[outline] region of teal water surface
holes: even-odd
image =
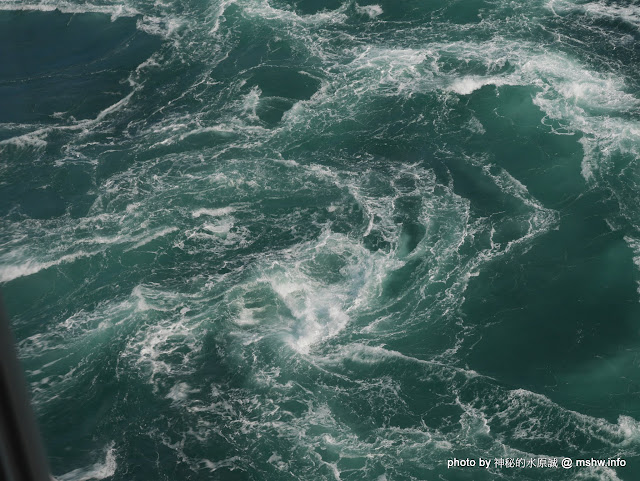
[[[55,478],[59,481],[300,480],[638,480],[640,476],[640,7],[638,0],[242,0],[123,0],[0,1],[0,280]],[[624,459],[626,467],[496,467],[495,458],[559,461],[563,459]],[[452,459],[492,459],[489,468],[447,466]]]

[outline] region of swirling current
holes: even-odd
[[[0,2],[0,281],[55,479],[59,481],[300,480],[640,480],[640,3],[636,0],[123,0],[4,1]],[[626,466],[547,467],[564,458],[625,459]],[[489,468],[450,466],[448,460],[491,459]],[[535,460],[541,467],[496,464],[496,459]]]

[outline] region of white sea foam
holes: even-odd
[[[296,24],[309,25],[329,23],[343,23],[347,18],[346,12],[348,4],[344,4],[337,9],[332,11],[320,11],[314,14],[304,15],[300,15],[294,11],[278,9],[272,6],[268,0],[260,0],[244,6],[244,12],[249,15],[272,21],[279,21]]]
[[[128,104],[139,86],[134,85],[135,89],[123,98],[99,112],[95,118],[77,121],[69,125],[64,125],[40,128],[28,133],[23,134],[0,141],[0,147],[5,146],[12,145],[19,148],[34,147],[40,149],[46,147],[47,143],[46,139],[48,135],[54,132],[78,132],[80,137],[86,136],[93,129],[100,124],[103,120],[121,109]]]
[[[486,66],[488,74],[459,77],[454,77],[431,66],[433,81],[425,82],[425,74],[420,70],[420,81],[405,82],[404,88],[415,89],[432,89],[441,86],[460,95],[469,95],[486,85],[504,86],[509,85],[534,87],[537,91],[532,102],[545,113],[544,123],[551,126],[553,132],[565,135],[580,131],[584,133],[580,140],[584,149],[582,168],[583,177],[589,181],[596,181],[601,167],[607,164],[609,158],[617,152],[640,157],[640,150],[637,146],[640,139],[640,125],[636,120],[623,118],[620,114],[636,112],[640,106],[640,100],[629,91],[623,77],[590,69],[577,60],[563,53],[548,51],[526,41],[516,45],[500,38],[486,43],[456,42],[445,44],[433,44],[429,45],[430,56],[436,59],[446,55],[469,61],[480,62]],[[515,67],[504,73],[496,74],[491,72],[502,67],[508,63]]]
[[[137,299],[137,310],[140,315],[153,318],[154,322],[142,326],[129,341],[120,357],[130,365],[139,370],[141,375],[149,380],[156,392],[159,388],[156,378],[170,376],[180,372],[185,373],[190,371],[190,358],[201,349],[202,339],[196,334],[202,319],[194,319],[195,315],[191,311],[194,296],[189,296],[174,292],[169,292],[146,286],[137,286],[132,293],[132,298]],[[177,382],[173,394],[178,397],[190,390]],[[178,350],[180,354],[173,354]]]
[[[585,135],[580,139],[584,152],[581,172],[586,181],[595,181],[602,177],[599,173],[608,163],[608,159],[616,153],[630,153],[634,155],[640,155],[637,143],[640,138],[640,123],[610,116],[634,110],[640,107],[640,101],[626,91],[624,80],[608,74],[601,74],[591,71],[568,59],[551,58],[528,63],[523,66],[524,73],[531,72],[553,79],[534,98],[534,103],[546,114],[547,118],[566,122],[569,131],[582,131]]]
[[[249,119],[254,121],[258,120],[257,111],[262,93],[261,89],[257,86],[254,86],[250,91],[250,92],[246,94],[242,100],[242,109],[244,113]]]
[[[384,13],[382,7],[379,5],[367,5],[361,6],[356,3],[355,8],[358,13],[368,15],[371,19],[378,17]]]
[[[215,19],[214,24],[210,31],[211,34],[215,34],[219,30],[220,24],[220,20],[224,18],[224,14],[227,8],[231,5],[235,4],[237,0],[223,0],[218,3],[217,8],[214,14]]]
[[[430,360],[425,360],[406,355],[396,351],[379,346],[373,346],[357,343],[352,343],[343,347],[337,352],[326,355],[318,361],[321,364],[329,365],[348,361],[372,365],[376,365],[382,362],[393,360],[415,364],[439,371],[453,372],[462,373],[467,379],[481,377],[491,381],[491,377],[481,375],[473,370],[460,368],[456,366],[448,365],[438,361]]]
[[[373,47],[365,47],[364,51],[357,56],[349,66],[352,71],[351,75],[359,73],[367,76],[355,80],[355,85],[351,84],[349,88],[356,94],[361,94],[373,90],[373,92],[382,93],[388,89],[392,89],[390,93],[399,93],[425,89],[425,82],[429,83],[432,79],[432,73],[428,70],[420,67],[431,55],[431,51],[418,49],[384,49]]]
[[[198,393],[200,390],[191,388],[186,382],[181,382],[174,385],[170,390],[166,397],[166,398],[170,399],[175,402],[180,402],[186,400],[190,394]]]
[[[99,252],[91,252],[79,251],[74,253],[64,255],[57,259],[49,261],[41,262],[35,261],[31,259],[26,260],[19,265],[0,265],[0,282],[7,282],[20,277],[28,276],[49,268],[65,263],[69,263],[81,258],[92,256]]]
[[[286,342],[299,353],[308,354],[314,346],[337,335],[348,325],[353,311],[366,304],[366,299],[378,292],[385,272],[398,262],[378,254],[373,254],[358,243],[341,234],[326,232],[319,239],[295,247],[284,252],[279,260],[270,260],[258,269],[258,275],[253,284],[246,285],[241,296],[254,295],[256,289],[266,285],[282,304],[286,306],[291,315],[291,319],[283,319],[279,328]],[[254,314],[265,317],[255,309],[245,309],[246,302],[241,300],[228,300],[231,305],[239,303],[240,309],[236,324],[243,326],[258,324]],[[325,274],[334,278],[333,282],[328,283],[316,274],[326,268]],[[275,326],[265,326],[270,331]]]
[[[329,289],[323,289],[322,285],[314,282],[298,271],[284,272],[282,277],[278,275],[270,279],[272,288],[289,309],[294,317],[298,322],[292,326],[292,333],[288,337],[291,346],[301,353],[308,353],[312,345],[320,341],[334,336],[344,328],[349,320],[349,316],[345,311],[344,303],[346,299],[338,293]]]
[[[19,148],[33,147],[38,149],[42,149],[46,147],[48,143],[44,139],[52,130],[48,128],[44,128],[25,134],[13,137],[0,141],[0,146],[7,146],[12,145]]]
[[[205,215],[204,216],[218,217],[225,216],[231,214],[235,209],[231,206],[219,208],[214,209],[202,208],[196,210],[192,212],[192,216],[195,218]]]
[[[486,133],[486,131],[484,127],[480,121],[474,116],[472,116],[472,117],[465,125],[470,131],[476,134],[482,135]]]
[[[140,15],[139,11],[127,5],[120,3],[113,5],[97,5],[89,3],[83,3],[79,4],[58,0],[43,0],[37,3],[27,3],[7,1],[0,2],[0,10],[17,11],[52,11],[57,10],[63,13],[81,14],[82,13],[101,13],[109,15],[113,21],[121,17],[131,17]]]
[[[155,240],[173,232],[180,230],[176,227],[166,227],[168,228],[161,229],[157,231],[150,234],[146,235],[138,242],[128,250],[135,249],[139,248]]]
[[[225,467],[229,467],[233,468],[237,462],[243,461],[242,457],[235,456],[219,461],[213,462],[207,459],[203,459],[202,462],[206,468],[213,472]]]
[[[179,139],[183,140],[194,135],[202,134],[207,133],[213,133],[217,134],[221,137],[229,137],[229,134],[239,131],[239,126],[233,126],[223,124],[207,127],[200,127],[189,131],[180,135]],[[172,129],[176,129],[184,125],[174,125],[165,127]],[[154,130],[157,134],[163,129],[156,129]]]
[[[591,15],[622,20],[636,27],[640,27],[640,5],[635,4],[621,5],[609,4],[602,2],[591,2],[580,6],[577,8],[583,8],[586,13]]]
[[[229,220],[228,221],[215,224],[208,223],[204,223],[202,226],[203,229],[214,234],[225,235],[229,233],[231,229],[234,225],[233,221]]]
[[[262,309],[249,309],[243,307],[237,316],[234,320],[235,323],[241,326],[249,326],[258,324],[259,320],[255,318],[256,311],[260,311]]]
[[[545,5],[556,14],[565,14],[569,12],[581,12],[588,16],[599,18],[603,18],[617,20],[621,20],[636,27],[640,27],[640,5],[633,3],[625,5],[618,5],[614,3],[600,1],[578,2],[567,0],[551,0]]]
[[[498,86],[510,84],[509,78],[495,77],[468,76],[454,80],[450,87],[451,90],[461,95],[467,95],[487,85],[493,85]]]
[[[617,423],[611,423],[604,419],[589,416],[563,407],[557,404],[544,395],[523,389],[515,389],[507,393],[505,399],[500,404],[500,410],[492,417],[494,422],[498,420],[509,427],[514,437],[522,439],[556,439],[560,441],[572,443],[574,436],[579,435],[588,439],[596,439],[607,445],[620,447],[637,443],[640,437],[640,423],[629,416],[620,416]],[[566,425],[561,434],[552,430],[545,424],[544,419],[562,417]],[[487,404],[485,399],[482,404]]]
[[[178,17],[166,16],[162,17],[144,16],[137,21],[137,28],[142,31],[151,35],[154,35],[165,38],[169,38],[184,25],[184,21]]]
[[[63,475],[57,476],[57,481],[81,481],[100,480],[111,477],[115,474],[117,467],[115,442],[111,442],[105,449],[105,458],[104,462],[98,462],[90,466],[76,469]]]

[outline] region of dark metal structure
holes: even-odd
[[[23,372],[18,360],[13,337],[11,333],[8,320],[0,294],[0,479],[8,481],[51,481],[48,465],[40,436],[30,404]]]

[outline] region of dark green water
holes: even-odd
[[[640,480],[640,5],[637,1],[325,0],[96,1],[0,2],[0,280],[56,478],[60,481],[299,480]],[[521,468],[447,468],[447,459],[623,459],[625,467]]]

